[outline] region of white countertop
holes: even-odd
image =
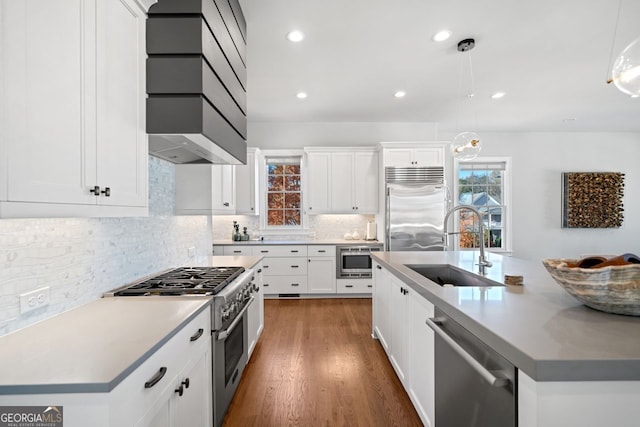
[[[450,264],[472,272],[477,272],[478,252],[375,252],[372,257],[396,276],[502,355],[536,381],[621,380],[640,380],[640,317],[625,316],[601,312],[587,307],[572,297],[552,279],[542,264],[494,254],[487,255],[493,263],[485,277],[504,284],[504,274],[524,276],[524,286],[466,287],[441,287],[405,266],[415,264]]]
[[[213,246],[236,245],[245,246],[250,245],[383,245],[382,241],[374,240],[365,240],[361,239],[357,240],[335,239],[302,239],[298,240],[253,240],[243,241],[221,240],[213,240]]]

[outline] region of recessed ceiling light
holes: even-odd
[[[405,91],[398,91],[394,93],[394,97],[398,98],[402,98],[405,97],[406,93]]]
[[[287,39],[292,42],[299,42],[303,40],[304,39],[304,35],[301,31],[295,30],[291,31],[287,34]]]
[[[497,92],[491,95],[492,100],[493,99],[498,99],[502,98],[507,94],[504,92]]]
[[[305,92],[298,92],[296,95],[297,98],[299,99],[303,99],[307,98],[307,93]]]
[[[437,42],[441,42],[446,40],[450,38],[452,34],[453,33],[449,30],[442,30],[435,34],[432,38],[433,41]]]

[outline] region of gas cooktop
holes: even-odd
[[[151,277],[137,283],[125,287],[113,293],[114,296],[177,295],[215,295],[221,291],[236,278],[246,270],[242,267],[183,267],[171,270],[156,276]]]

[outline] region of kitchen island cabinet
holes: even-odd
[[[1,338],[0,345],[13,351],[0,353],[0,406],[62,406],[65,427],[99,426],[106,427],[165,425],[170,426],[210,426],[212,422],[210,299],[199,297],[147,297],[143,298],[104,298]],[[32,343],[39,343],[46,351],[35,347]]]
[[[430,390],[422,389],[417,381],[411,390],[415,366],[426,371],[433,369],[434,359],[423,358],[424,345],[429,345],[428,340],[420,343],[419,339],[434,335],[419,324],[432,316],[430,309],[435,306],[517,367],[518,423],[520,427],[548,426],[557,427],[572,425],[589,426],[612,425],[628,427],[636,425],[640,410],[636,403],[640,397],[640,341],[628,338],[640,335],[640,318],[616,315],[593,310],[581,304],[557,285],[540,264],[494,254],[488,255],[493,264],[486,274],[488,279],[501,284],[505,274],[521,274],[525,277],[524,286],[461,287],[442,287],[409,268],[410,265],[453,265],[470,272],[476,271],[477,251],[466,252],[381,252],[372,254],[374,261],[421,299],[422,309],[415,307],[416,318],[409,323],[422,332],[410,332],[410,345],[407,375],[409,386],[407,390],[419,414],[430,413],[427,405],[423,411],[415,402],[430,401]],[[374,286],[374,335],[385,329],[379,323],[385,320],[378,313],[376,293],[380,275],[376,275]],[[393,330],[390,336],[378,337],[386,351],[384,340],[394,342]],[[424,365],[414,365],[411,361],[421,359]]]
[[[145,12],[135,0],[102,0],[45,2],[30,0],[1,0],[3,23],[0,39],[0,63],[2,78],[0,84],[0,165],[0,217],[123,216],[147,215],[148,140],[145,131]]]

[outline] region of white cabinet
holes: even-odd
[[[367,294],[371,295],[373,287],[372,279],[360,278],[362,279],[337,279],[336,290],[337,294]]]
[[[429,148],[385,148],[383,152],[384,166],[399,167],[413,167],[436,166],[444,166],[444,148],[440,147],[431,147]]]
[[[374,151],[332,152],[331,157],[331,183],[330,192],[332,213],[349,213],[372,214],[378,212],[378,153]]]
[[[176,215],[197,215],[230,214],[235,213],[235,177],[233,165],[189,164],[178,164],[176,168]]]
[[[336,293],[336,257],[308,257],[308,293],[331,294]]]
[[[307,277],[307,245],[273,245],[269,246],[253,246],[253,254],[264,256],[262,261],[263,273],[263,281],[264,293],[269,295],[278,294],[306,294],[308,290]]]
[[[248,310],[248,339],[249,343],[248,348],[248,359],[250,359],[259,338],[264,328],[264,301],[263,274],[262,262],[254,267],[254,284],[258,291],[253,293],[254,300]]]
[[[391,312],[392,306],[391,295],[391,277],[390,273],[374,260],[373,265],[373,333],[379,340],[385,350],[389,353],[389,346],[391,338]]]
[[[147,184],[148,142],[145,130],[145,13],[134,0],[63,0],[52,2],[29,0],[3,0],[0,54],[0,146],[0,216],[14,217],[93,216],[147,215]]]
[[[259,214],[259,204],[258,199],[259,191],[258,186],[257,161],[259,150],[255,148],[248,148],[246,165],[235,165],[235,214],[254,215]]]
[[[425,426],[434,426],[435,406],[434,365],[434,335],[425,322],[427,318],[433,317],[434,306],[417,292],[399,280],[378,263],[374,261],[373,283],[373,333],[379,339],[389,358],[391,363]]]
[[[307,174],[306,178],[307,184],[307,190],[305,193],[307,200],[308,214],[321,214],[331,212],[331,172],[330,168],[331,162],[331,154],[328,152],[309,152],[305,154],[307,162]]]

